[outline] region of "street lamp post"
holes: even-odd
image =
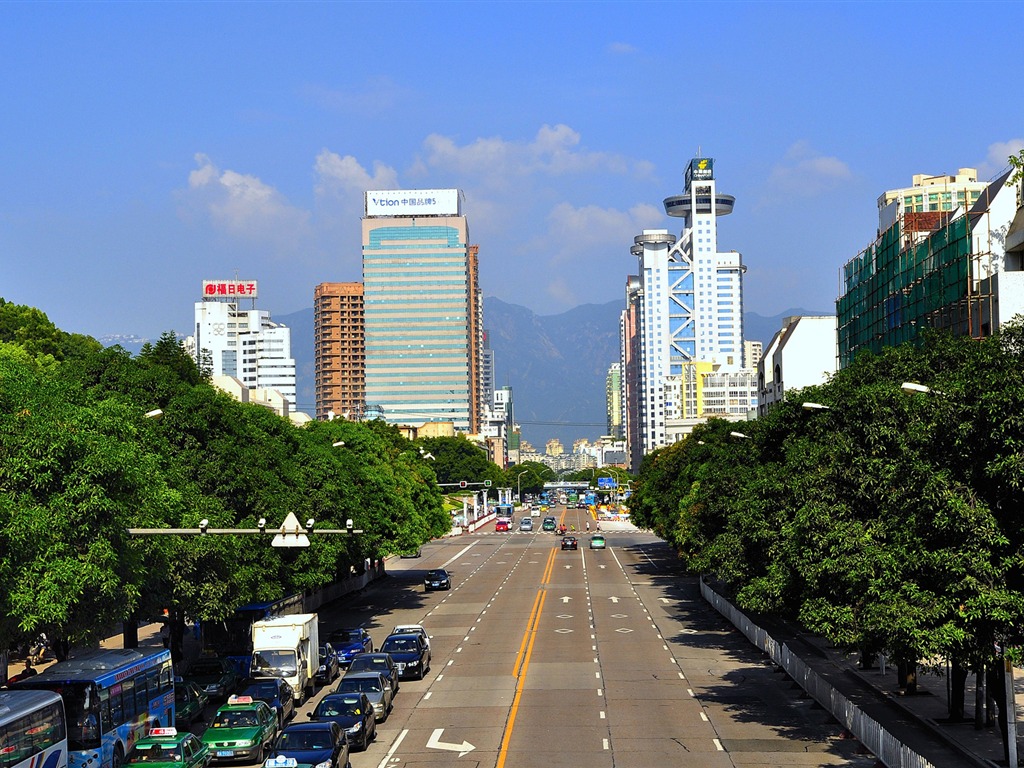
[[[521,478],[523,475],[528,473],[528,470],[524,470],[518,474],[517,479],[517,499],[520,504],[522,504],[521,485]]]

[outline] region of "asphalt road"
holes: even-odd
[[[605,525],[608,550],[589,551],[585,532],[578,552],[559,550],[560,537],[549,533],[480,533],[426,544],[421,558],[389,561],[390,578],[358,596],[321,612],[321,633],[342,626],[365,625],[378,646],[395,623],[423,623],[432,639],[432,668],[423,681],[403,680],[390,719],[378,725],[378,740],[364,753],[352,753],[353,768],[428,768],[434,766],[502,768],[648,768],[679,765],[716,767],[872,766],[875,759],[856,752],[857,742],[843,739],[838,725],[701,600],[695,579],[680,575],[672,552],[651,534],[611,530]],[[453,573],[452,591],[423,593],[422,574],[427,568],[444,566]],[[552,512],[580,529],[584,513],[559,507]],[[294,722],[302,722],[326,688],[298,710]]]

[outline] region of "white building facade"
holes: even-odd
[[[735,197],[717,192],[712,158],[695,158],[686,168],[684,193],[664,199],[666,214],[685,220],[678,239],[667,230],[646,230],[636,237],[630,252],[638,258],[638,358],[635,372],[630,372],[624,353],[622,381],[636,377],[638,432],[643,454],[675,442],[698,422],[718,413],[706,414],[697,388],[686,384],[699,374],[694,366],[707,367],[699,373],[726,377],[725,382],[746,381],[749,389],[740,395],[730,410],[747,412],[756,405],[756,372],[744,365],[742,278],[745,271],[740,252],[718,250],[718,217],[732,213]],[[629,413],[632,404],[626,403],[623,408]],[[637,452],[630,448],[633,463]],[[630,344],[623,338],[623,350]],[[631,397],[624,387],[624,399]]]
[[[207,366],[211,375],[233,377],[248,389],[273,389],[280,393],[294,408],[296,396],[296,363],[291,353],[289,328],[271,321],[270,312],[255,307],[258,291],[257,281],[223,280],[204,280],[203,285],[203,300],[195,303],[193,333],[185,341],[186,348],[201,367]]]
[[[782,328],[773,337],[758,366],[759,403],[758,414],[763,416],[772,406],[785,398],[786,391],[824,384],[830,376],[838,370],[837,316],[795,316],[784,318]]]

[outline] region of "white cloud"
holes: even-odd
[[[559,244],[559,249],[551,255],[553,263],[579,262],[585,263],[595,251],[617,249],[626,255],[634,237],[644,229],[663,226],[664,213],[653,205],[639,204],[626,211],[590,205],[581,207],[575,207],[566,202],[556,206],[548,216],[548,229],[544,241]]]
[[[599,172],[620,175],[632,174],[644,177],[651,175],[650,163],[632,161],[620,155],[588,151],[580,147],[580,134],[565,124],[543,125],[532,140],[527,142],[507,141],[499,137],[479,138],[471,143],[461,146],[452,138],[433,133],[424,140],[424,156],[417,159],[418,167],[479,179],[490,186],[500,187],[514,179],[537,175],[554,177],[592,172]]]
[[[1009,167],[1008,158],[1019,154],[1024,147],[1024,139],[1017,138],[1002,142],[996,142],[988,146],[986,161],[980,164],[979,170],[979,179],[991,179]]]
[[[214,225],[235,237],[261,241],[271,240],[281,244],[290,243],[294,246],[307,232],[309,213],[288,204],[287,200],[273,187],[262,182],[258,177],[229,170],[220,171],[206,155],[199,153],[194,156],[199,167],[189,174],[188,191],[190,201],[206,213]]]
[[[612,42],[607,49],[610,53],[620,55],[628,55],[636,52],[636,48],[632,45],[624,42]]]
[[[787,151],[782,161],[776,164],[770,174],[767,184],[766,199],[778,199],[779,195],[803,197],[812,197],[835,187],[845,180],[852,178],[852,174],[847,164],[836,157],[825,156],[816,150],[807,142],[802,140],[795,143]]]
[[[379,162],[374,163],[372,175],[351,155],[342,156],[323,148],[317,157],[314,166],[314,170],[317,176],[316,193],[320,195],[332,194],[347,197],[354,193],[360,195],[367,190],[382,189],[399,189],[398,175],[394,169]]]

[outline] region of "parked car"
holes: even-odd
[[[209,700],[207,695],[194,683],[178,677],[174,681],[175,697],[175,727],[184,730],[188,729],[194,722],[203,720],[205,709]]]
[[[326,685],[334,681],[340,674],[340,665],[334,649],[330,643],[324,643],[318,647],[319,664],[316,672],[314,676],[317,683],[321,685]]]
[[[224,700],[237,689],[240,678],[233,664],[226,659],[217,657],[202,657],[192,662],[183,676],[184,680],[195,683],[212,700]]]
[[[428,570],[424,579],[424,587],[425,591],[438,590],[451,590],[451,578],[449,573],[443,568]]]
[[[240,695],[267,703],[277,715],[279,729],[283,728],[285,724],[295,713],[295,703],[294,692],[291,685],[282,678],[267,678],[252,682],[243,688]]]
[[[345,731],[337,722],[325,721],[292,724],[281,733],[274,748],[274,761],[284,758],[292,758],[300,765],[314,766],[318,768],[351,768],[349,756],[350,748]]]
[[[371,654],[363,654],[355,658],[349,668],[348,674],[364,672],[377,672],[385,676],[392,688],[392,693],[396,695],[399,690],[399,675],[397,665],[388,653],[373,653]]]
[[[390,682],[380,672],[348,672],[338,684],[334,692],[338,694],[361,693],[366,695],[372,704],[377,722],[382,722],[386,720],[393,706],[393,698],[394,694]]]
[[[394,661],[400,678],[409,678],[422,679],[429,670],[430,666],[430,649],[425,643],[423,637],[416,633],[409,632],[389,635],[381,645],[381,651],[390,655]]]
[[[345,731],[350,744],[365,750],[376,737],[376,717],[374,707],[365,693],[331,693],[323,698],[312,712],[308,713],[308,717],[315,722],[330,721],[337,722]]]
[[[363,653],[374,653],[374,645],[371,637],[367,631],[361,627],[339,629],[330,633],[327,639],[334,649],[341,667],[346,667],[356,655]]]

